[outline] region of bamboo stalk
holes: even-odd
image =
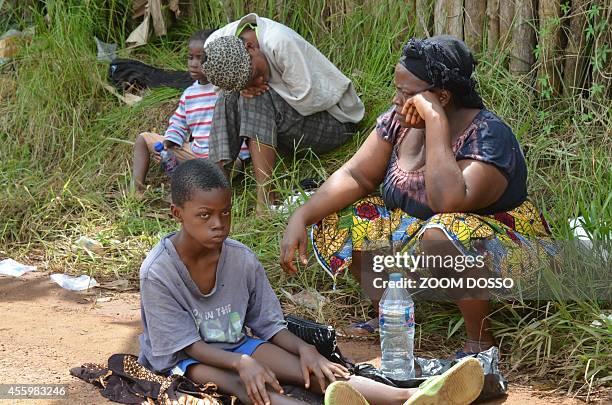
[[[534,8],[532,0],[515,0],[516,20],[512,28],[512,36],[510,54],[511,55],[509,67],[511,72],[515,74],[525,74],[530,71],[534,61],[533,52],[535,45],[535,32],[533,28],[534,20]]]
[[[567,34],[568,41],[565,51],[565,64],[563,73],[564,93],[567,97],[576,94],[579,90],[585,86],[586,69],[584,50],[586,47],[586,36],[585,31],[587,22],[586,11],[590,6],[592,2],[589,0],[574,0],[570,12],[570,22]]]
[[[486,5],[486,0],[465,0],[464,7],[465,11],[464,18],[464,37],[466,44],[474,51],[479,53],[482,49],[482,42],[484,26],[484,21],[487,4]]]
[[[500,36],[500,29],[499,0],[487,0],[487,8],[486,12],[487,16],[487,48],[489,52],[494,51],[498,44]]]
[[[546,82],[555,95],[559,92],[560,78],[559,71],[556,65],[556,61],[559,45],[560,23],[560,4],[558,0],[539,0],[539,21],[540,25],[538,42],[539,48],[539,61],[538,78]],[[538,79],[538,88],[543,89],[543,83]]]

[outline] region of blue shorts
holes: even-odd
[[[248,355],[252,355],[257,348],[262,344],[267,342],[267,341],[247,336],[246,335],[245,340],[242,344],[237,347],[233,349],[225,349],[226,351]],[[169,374],[173,374],[184,375],[187,369],[190,365],[196,364],[200,364],[199,361],[192,358],[188,358],[181,361],[174,366],[171,370]]]

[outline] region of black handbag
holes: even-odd
[[[322,356],[333,362],[341,365],[347,368],[350,374],[361,376],[377,381],[390,386],[402,386],[402,384],[388,378],[378,369],[372,365],[365,363],[356,365],[344,357],[337,345],[336,332],[332,326],[324,325],[297,317],[288,314],[285,318],[289,331],[307,343],[312,344]]]
[[[324,325],[297,317],[292,315],[287,315],[285,318],[287,325],[289,331],[307,343],[312,344],[322,356],[331,361],[342,365],[350,370],[354,365],[345,358],[337,345],[336,332],[332,326]]]

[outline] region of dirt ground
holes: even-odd
[[[76,293],[65,290],[50,281],[45,273],[31,273],[18,278],[0,277],[0,384],[52,383],[69,385],[68,399],[59,400],[0,400],[1,404],[102,404],[113,403],[103,398],[95,387],[71,376],[68,369],[88,362],[103,363],[114,353],[138,353],[138,336],[141,330],[138,292],[118,292],[96,288],[92,292]],[[583,402],[578,400],[536,391],[529,387],[511,385],[508,396],[487,404],[578,404]],[[366,361],[379,364],[379,352],[374,343],[366,341],[345,342],[341,343],[342,353],[357,362]]]

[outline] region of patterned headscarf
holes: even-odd
[[[448,89],[465,107],[484,108],[482,101],[476,90],[476,82],[472,77],[476,65],[476,61],[466,44],[453,36],[441,35],[425,39],[411,38],[404,47],[399,63],[420,79],[441,89]]]
[[[245,88],[250,81],[252,73],[250,56],[244,44],[240,38],[233,36],[224,36],[211,41],[204,49],[205,56],[202,65],[202,70],[209,81],[216,86],[224,90],[231,91],[239,91]]]

